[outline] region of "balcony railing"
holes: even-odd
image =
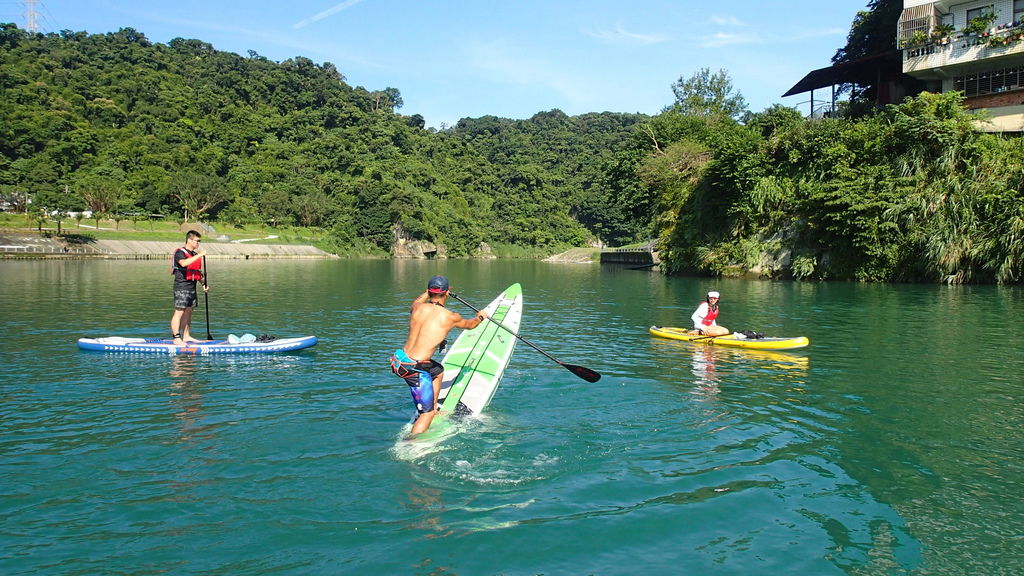
[[[975,62],[979,60],[1012,54],[1024,53],[1024,26],[1013,24],[1006,24],[983,33],[967,35],[957,34],[924,45],[905,47],[903,68],[906,73]]]

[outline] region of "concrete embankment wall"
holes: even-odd
[[[170,258],[174,251],[182,246],[182,242],[117,240],[97,240],[86,243],[67,242],[59,237],[48,237],[0,233],[0,257],[9,258],[90,258],[113,259],[159,259]],[[220,242],[204,239],[202,246],[210,259],[306,258],[317,259],[337,257],[310,245],[259,244],[250,242]]]
[[[607,251],[601,252],[600,258],[601,264],[624,264],[636,266],[652,266],[659,263],[656,253],[648,251]]]
[[[258,258],[333,258],[334,256],[310,245],[288,245],[241,243],[226,243],[204,240],[201,248],[207,252],[207,257],[212,259],[219,258],[241,259]],[[104,240],[96,240],[96,247],[106,253],[111,258],[143,259],[156,258],[169,258],[174,251],[183,245],[179,242]]]

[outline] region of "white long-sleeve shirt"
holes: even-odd
[[[707,302],[701,302],[701,303],[691,317],[695,330],[701,330],[706,327],[703,322],[704,319],[708,314],[711,308]],[[712,320],[710,326],[717,326],[716,320]]]

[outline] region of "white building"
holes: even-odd
[[[931,92],[962,91],[966,98],[965,103],[970,109],[987,110],[989,122],[979,127],[988,131],[1024,132],[1024,0],[904,0],[904,8],[898,25],[897,42],[903,53],[903,72],[924,82]]]

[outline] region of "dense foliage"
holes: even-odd
[[[899,19],[904,7],[902,0],[868,0],[867,9],[858,12],[851,26],[846,45],[838,50],[831,60],[835,64],[849,63],[856,60],[890,51],[896,48],[895,35]]]
[[[340,253],[390,252],[399,238],[442,244],[452,257],[478,254],[483,243],[507,249],[502,253],[545,252],[601,241],[613,245],[656,241],[667,272],[831,279],[1020,283],[1024,277],[1024,149],[1019,138],[980,133],[958,94],[924,94],[858,119],[805,119],[795,110],[778,106],[751,114],[724,71],[703,70],[670,86],[676,100],[656,116],[599,112],[570,117],[556,109],[525,119],[467,118],[440,132],[424,128],[423,117],[397,114],[403,100],[395,88],[373,91],[349,86],[335,66],[297,58],[275,63],[252,52],[246,57],[218,51],[196,39],[154,44],[132,29],[101,35],[70,32],[33,35],[4,24],[0,28],[0,189],[9,203],[65,212],[87,208],[101,214],[161,214],[184,220],[205,219],[237,224],[300,225],[325,229]]]
[[[1024,148],[1020,139],[979,132],[957,92],[939,95],[926,93],[861,120],[830,118],[808,121],[791,109],[776,107],[749,116],[744,126],[721,116],[708,122],[669,113],[651,120],[652,133],[660,138],[659,151],[642,159],[637,172],[657,198],[662,213],[659,227],[664,263],[669,270],[735,275],[752,270],[771,276],[787,274],[803,278],[833,278],[877,281],[1020,282],[1024,277]]]
[[[423,117],[396,114],[402,103],[397,89],[374,91],[350,87],[333,64],[318,65],[302,57],[275,63],[251,51],[247,57],[219,51],[199,40],[176,39],[167,44],[152,43],[134,29],[96,36],[83,33],[29,34],[8,23],[0,27],[0,186],[9,202],[57,213],[87,209],[100,214],[155,214],[187,220],[217,219],[235,224],[299,225],[329,228],[338,250],[389,252],[397,238],[441,244],[453,256],[471,255],[484,243],[531,246],[543,250],[585,243],[593,238],[579,218],[595,208],[585,205],[586,192],[602,174],[597,168],[639,116],[606,113],[570,118],[555,110],[518,123],[489,118],[467,121],[443,134],[424,129]]]

